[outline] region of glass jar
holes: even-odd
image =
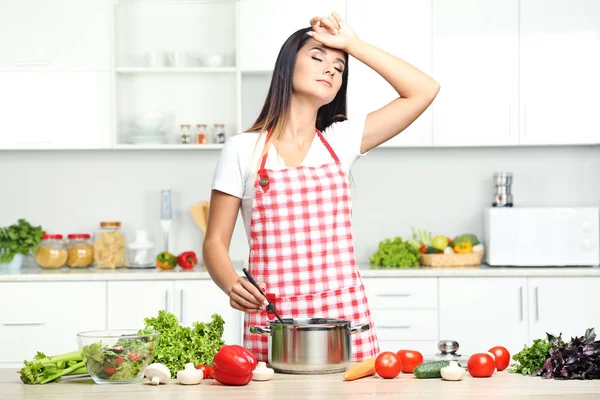
[[[183,124],[181,125],[180,126],[180,143],[185,144],[189,144],[190,142],[191,135],[190,126],[189,124]]]
[[[83,268],[91,266],[93,264],[94,256],[94,248],[90,239],[90,234],[85,234],[69,234],[66,246],[68,255],[67,262],[67,266],[73,268]]]
[[[207,142],[206,124],[197,124],[196,143],[197,144],[206,144]]]
[[[221,144],[225,143],[225,135],[224,124],[215,124],[215,141],[217,144]]]
[[[34,258],[37,265],[42,268],[62,268],[66,263],[68,255],[63,240],[63,236],[59,234],[44,234],[37,250],[34,255]]]
[[[94,244],[94,264],[97,268],[112,269],[126,266],[126,256],[125,237],[121,230],[121,222],[101,222],[99,230],[95,233]]]

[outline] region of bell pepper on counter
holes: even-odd
[[[165,269],[172,269],[176,267],[177,265],[178,260],[176,256],[170,253],[165,251],[157,255],[156,260],[156,265],[158,268]]]
[[[190,251],[189,251],[181,253],[178,257],[178,263],[182,268],[189,269],[193,268],[198,263],[198,259],[195,253],[196,252]]]
[[[257,360],[253,354],[245,348],[239,345],[225,345],[214,355],[214,369],[212,373],[215,380],[225,385],[240,386],[248,384],[252,380],[253,372],[257,365]]]

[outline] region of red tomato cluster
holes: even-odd
[[[496,370],[501,371],[507,368],[510,362],[510,353],[504,346],[495,346],[486,353],[477,353],[472,355],[468,360],[467,369],[470,375],[474,377],[480,377],[484,378],[492,376]]]
[[[412,350],[399,350],[397,353],[386,351],[379,354],[376,359],[375,364],[375,372],[381,377],[385,379],[391,379],[397,377],[401,372],[408,373],[412,373],[415,367],[423,363],[423,356],[420,352]]]

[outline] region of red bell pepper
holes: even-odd
[[[190,269],[194,267],[198,263],[198,259],[195,253],[196,252],[190,251],[189,251],[181,253],[178,257],[178,264],[183,268]]]
[[[258,361],[253,354],[244,347],[237,345],[225,345],[217,352],[214,358],[214,369],[212,372],[214,379],[225,385],[240,386],[248,384],[251,380]]]

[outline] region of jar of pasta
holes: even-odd
[[[67,253],[63,241],[63,236],[59,234],[44,234],[37,250],[34,255],[34,258],[37,265],[42,268],[60,268],[64,266],[67,260]]]
[[[79,268],[88,267],[92,265],[94,258],[94,248],[90,239],[90,234],[68,234],[68,241],[66,245],[68,255],[67,266],[74,268]]]
[[[125,237],[121,230],[121,222],[101,222],[99,230],[95,233],[94,242],[94,254],[95,266],[98,268],[112,269],[126,266],[126,254]]]

